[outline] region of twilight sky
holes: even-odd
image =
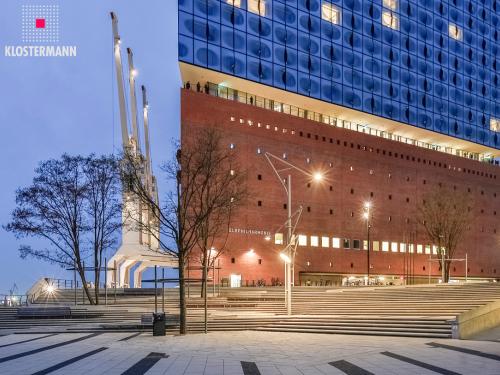
[[[14,204],[15,189],[29,184],[33,176],[33,171],[40,160],[57,157],[66,152],[73,154],[108,153],[119,150],[121,139],[112,50],[112,36],[109,10],[117,12],[122,43],[122,59],[126,60],[125,47],[133,48],[135,66],[139,72],[137,79],[137,89],[144,83],[148,90],[153,167],[158,171],[158,165],[171,156],[171,140],[179,134],[179,89],[181,85],[177,60],[177,0],[1,0],[0,12],[0,145],[3,155],[0,159],[0,224],[6,224]],[[4,57],[4,45],[23,45],[21,38],[21,5],[59,5],[60,45],[77,45],[77,57]],[[72,278],[69,272],[40,261],[20,259],[17,250],[21,242],[0,228],[0,293],[7,293],[15,281],[22,293],[42,276]],[[140,89],[136,92],[140,99]],[[160,191],[162,187],[159,175]]]

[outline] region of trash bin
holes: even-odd
[[[165,336],[166,327],[165,314],[166,313],[153,313],[153,336]]]

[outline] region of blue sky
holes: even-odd
[[[171,140],[179,136],[179,89],[181,84],[177,60],[177,0],[66,0],[50,1],[2,0],[0,7],[0,147],[3,153],[0,159],[1,182],[0,187],[0,223],[5,225],[14,206],[15,188],[29,184],[38,161],[59,156],[65,152],[74,154],[109,153],[119,150],[121,143],[118,106],[112,52],[112,37],[109,11],[114,10],[118,16],[124,59],[126,59],[124,47],[132,47],[134,54],[134,63],[139,73],[137,80],[138,85],[145,84],[148,88],[153,167],[158,171],[158,165],[171,156]],[[77,45],[77,57],[64,58],[4,57],[4,45],[21,45],[21,5],[59,4],[60,45]],[[6,293],[16,282],[21,292],[26,289],[41,276],[71,278],[70,273],[41,261],[20,259],[17,251],[20,242],[0,228],[0,293]]]

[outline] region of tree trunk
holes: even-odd
[[[449,260],[445,260],[445,283],[448,283],[450,278],[450,273],[451,261]]]
[[[186,321],[186,313],[187,315],[186,306],[186,302],[185,279],[185,262],[184,255],[181,250],[178,255],[179,273],[179,333],[184,336],[187,332]]]
[[[204,298],[207,291],[207,274],[208,274],[207,270],[207,266],[208,260],[206,255],[203,255],[202,260],[202,272],[201,289],[201,293],[200,297],[203,298]]]
[[[91,305],[95,305],[95,302],[90,291],[88,287],[84,273],[79,270],[80,276],[81,278],[84,291]]]
[[[94,282],[95,286],[95,291],[94,296],[95,294],[95,304],[98,305],[99,303],[99,291],[100,275],[99,266],[97,266],[95,272]]]

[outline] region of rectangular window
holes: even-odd
[[[379,251],[380,249],[379,245],[379,241],[373,241],[372,244],[372,250],[375,251]]]
[[[318,236],[311,236],[310,239],[310,245],[313,247],[318,247],[319,245],[319,240]]]
[[[354,239],[353,242],[353,249],[358,250],[360,249],[360,240],[358,239]]]
[[[500,120],[495,118],[490,118],[490,130],[497,132],[500,132]]]
[[[321,246],[324,248],[329,248],[329,237],[327,237],[323,236],[322,238],[321,236]]]
[[[368,242],[367,240],[363,240],[363,250],[368,250]]]
[[[307,246],[307,236],[302,234],[299,234],[298,237],[298,245],[301,246]]]
[[[462,40],[462,30],[456,25],[452,23],[450,23],[449,26],[449,36],[456,40]]]
[[[350,239],[344,239],[343,242],[343,248],[345,249],[349,249],[350,247]]]
[[[419,244],[417,244],[417,252],[418,254],[422,254],[423,252],[423,245]]]
[[[283,233],[275,233],[275,238],[274,243],[278,245],[283,245]]]
[[[383,6],[389,9],[393,10],[397,10],[398,4],[398,0],[383,0]]]
[[[398,252],[398,243],[394,242],[391,242],[391,252]]]
[[[236,7],[241,7],[241,0],[226,0],[227,3]]]
[[[382,16],[382,24],[387,27],[389,27],[395,30],[399,30],[399,20],[397,15],[391,11],[383,11]]]
[[[400,251],[402,252],[406,252],[406,244],[404,243],[400,243]]]
[[[382,251],[384,252],[388,252],[389,250],[389,242],[385,241],[383,241],[382,244]]]
[[[340,9],[329,2],[325,1],[323,1],[322,6],[322,19],[323,19],[337,25],[340,24],[341,20],[341,14]]]
[[[248,0],[247,7],[250,12],[257,14],[261,16],[266,16],[267,12],[267,8],[269,0]]]
[[[334,248],[338,248],[336,249],[340,248],[340,238],[334,238],[336,237],[332,238],[332,247]]]
[[[438,247],[436,245],[432,245],[432,254],[438,254]]]
[[[431,254],[431,246],[429,245],[425,245],[425,254]]]
[[[414,244],[409,244],[408,247],[408,252],[410,253],[414,253]]]

